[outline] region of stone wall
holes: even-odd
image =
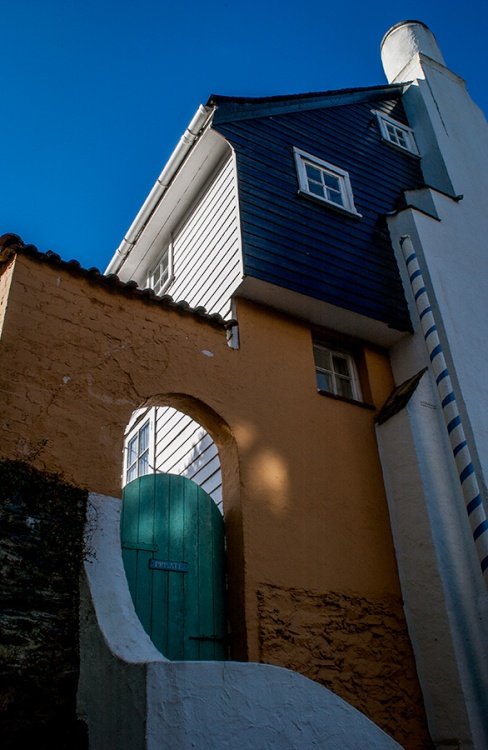
[[[260,661],[289,668],[297,671],[330,689],[364,713],[408,750],[425,750],[432,746],[425,730],[425,718],[408,638],[401,601],[392,596],[374,600],[355,595],[331,592],[321,594],[299,589],[284,589],[263,584],[257,592],[260,618]]]
[[[79,575],[83,549],[83,533],[86,505],[86,493],[61,481],[57,476],[44,474],[21,462],[0,461],[0,629],[2,633],[0,649],[0,729],[3,749],[18,747],[23,743],[32,743],[39,750],[80,750],[85,747],[84,728],[76,719],[76,695],[79,671],[78,634],[79,606]]]

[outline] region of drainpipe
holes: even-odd
[[[469,521],[478,556],[483,577],[488,587],[488,524],[479,487],[462,423],[443,351],[438,334],[434,316],[416,253],[410,237],[406,235],[401,237],[400,242],[406,265],[432,367],[436,380],[437,388],[442,407],[444,420],[457,468]]]
[[[105,273],[117,273],[130,253],[137,240],[142,233],[188,153],[212,114],[214,107],[208,107],[200,105],[198,109],[174,150],[156,182],[106,269]]]

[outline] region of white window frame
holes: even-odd
[[[353,193],[348,172],[300,149],[294,147],[294,155],[298,178],[299,186],[299,193],[305,195],[341,212],[353,215],[357,217],[361,217],[355,207]],[[307,165],[310,165],[316,169],[323,175],[329,175],[337,180],[338,190],[342,198],[342,204],[335,202],[327,197],[327,186],[323,185],[324,195],[318,195],[310,190],[310,180],[306,170]]]
[[[411,128],[383,113],[378,111],[372,111],[376,117],[379,125],[380,131],[383,141],[395,148],[412,154],[416,156],[420,155],[416,144],[413,132]],[[406,145],[402,144],[399,134],[400,133]],[[389,130],[388,126],[393,129],[394,133]]]
[[[320,393],[324,393],[349,400],[362,401],[362,397],[357,370],[353,356],[349,352],[331,347],[326,343],[315,340],[313,342],[313,349],[317,389]],[[320,350],[326,352],[330,355],[332,364],[331,368],[325,368],[319,365],[315,356],[316,350]],[[335,370],[333,364],[333,356],[339,357],[346,362],[348,371],[347,378],[341,373]],[[329,389],[320,387],[319,380],[320,373],[327,373],[331,378],[332,388]],[[346,396],[341,393],[338,383],[342,379],[347,379],[351,386],[351,396]]]
[[[173,247],[173,242],[170,241],[159,256],[157,261],[152,268],[152,270],[148,273],[146,281],[146,286],[154,290],[156,295],[160,296],[165,293],[174,280]],[[161,284],[160,279],[160,271],[162,264],[166,261],[167,268],[167,275],[165,280]],[[155,281],[156,277],[159,280]]]
[[[124,442],[124,462],[123,485],[124,486],[134,479],[144,475],[154,473],[154,447],[155,443],[154,420],[154,408],[151,408],[140,415],[135,424],[126,435]],[[139,444],[137,446],[137,456],[135,461],[129,463],[129,447],[134,439],[140,440],[140,432],[148,425],[148,448],[141,452]],[[142,455],[147,451],[148,455],[148,462],[147,460],[148,471],[139,474],[139,467],[138,463]],[[129,481],[128,476],[130,468],[135,465],[137,469],[136,474]]]

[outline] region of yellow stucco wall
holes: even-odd
[[[144,404],[172,404],[191,414],[207,428],[219,447],[223,473],[224,508],[228,538],[233,656],[293,667],[333,688],[410,747],[425,747],[423,710],[401,605],[397,571],[375,438],[373,410],[316,393],[311,332],[306,324],[241,300],[238,304],[240,350],[229,349],[224,331],[194,317],[110,289],[64,267],[20,255],[3,271],[3,284],[12,276],[1,347],[0,385],[3,393],[1,454],[5,457],[24,459],[75,484],[103,494],[120,496],[123,432],[133,410]],[[378,409],[393,387],[386,353],[365,346],[362,365],[364,388]]]

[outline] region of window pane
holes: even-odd
[[[315,195],[317,195],[321,197],[324,197],[324,189],[321,184],[318,184],[313,182],[309,182],[308,187],[309,188],[309,192]]]
[[[137,435],[130,440],[128,447],[128,457],[127,461],[128,465],[133,464],[137,459],[137,445],[138,439]]]
[[[147,451],[140,456],[138,463],[138,475],[141,476],[145,475],[149,473],[149,451]]]
[[[333,175],[327,172],[323,172],[323,179],[324,183],[327,187],[331,188],[336,191],[340,192],[340,186],[339,179]]]
[[[398,143],[404,147],[405,148],[407,148],[407,143],[406,139],[404,135],[401,131],[397,131],[397,137]]]
[[[321,180],[321,170],[309,164],[306,164],[306,170],[307,176],[308,178],[317,181],[315,182],[320,182]]]
[[[126,481],[129,482],[136,478],[137,478],[137,465],[135,464],[129,468],[127,472]]]
[[[155,293],[159,294],[167,281],[169,277],[169,247],[167,247],[162,254],[152,272],[148,278],[148,283],[150,287],[154,289]]]
[[[344,203],[343,198],[341,193],[333,191],[329,189],[327,191],[327,196],[328,200],[342,206]]]
[[[143,453],[148,447],[149,433],[149,424],[148,422],[139,430],[139,454]]]
[[[351,373],[350,372],[349,364],[347,358],[335,355],[333,357],[333,366],[334,372],[338,373],[338,374],[350,377]]]
[[[329,350],[316,346],[314,348],[314,356],[315,362],[317,366],[328,370],[332,369],[331,366],[331,355]]]
[[[353,393],[351,380],[337,376],[335,379],[337,394],[350,399],[354,398]]]
[[[316,374],[317,385],[318,389],[329,392],[333,392],[331,374],[319,371],[317,371]]]

